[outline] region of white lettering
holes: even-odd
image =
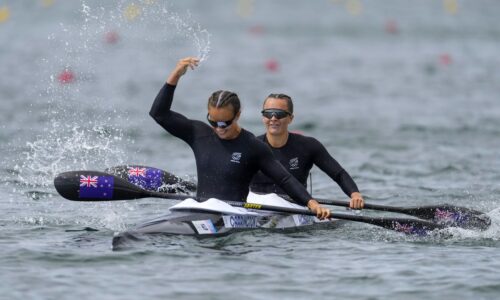
[[[232,215],[230,216],[223,216],[223,218],[224,224],[226,228],[256,228],[258,227],[257,222],[257,217],[255,216],[239,215]]]

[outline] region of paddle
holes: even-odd
[[[108,173],[96,171],[74,171],[59,174],[54,180],[54,184],[56,189],[61,196],[67,199],[77,201],[82,201],[125,200],[149,197],[183,200],[187,198],[195,198],[200,201],[207,199],[186,195],[170,194],[145,190],[123,179]],[[345,214],[332,212],[331,217],[333,218],[366,223],[408,234],[427,235],[431,230],[445,228],[445,226],[422,220],[414,219],[395,218],[369,217]],[[308,215],[316,215],[312,212],[305,209],[286,208],[250,203],[227,201],[231,205],[252,209],[264,210],[285,213]]]
[[[109,168],[104,171],[124,179],[147,190],[164,192],[167,193],[187,193],[196,191],[196,184],[190,181],[185,180],[169,172],[156,168],[139,165],[122,165]]]
[[[445,204],[424,206],[406,207],[389,206],[365,203],[363,208],[383,211],[401,213],[417,217],[426,220],[430,220],[443,225],[453,227],[457,227],[469,229],[476,229],[485,230],[491,225],[491,219],[485,213],[467,208]],[[325,199],[316,199],[319,203],[324,204],[349,207],[349,202]]]
[[[483,230],[488,228],[491,224],[491,220],[487,215],[482,212],[463,207],[455,206],[448,204],[433,205],[427,206],[403,207],[389,206],[365,203],[364,208],[382,211],[401,213],[438,223],[446,226],[470,229],[478,229]],[[191,192],[196,191],[196,185],[192,182],[183,180],[172,174],[162,170],[150,167],[133,165],[127,166],[119,166],[107,169],[113,171],[110,173],[120,177],[147,190],[156,190],[138,180],[129,174],[137,169],[144,169],[146,173],[161,172],[161,177],[163,186],[184,186],[184,188]],[[321,204],[349,207],[349,202],[344,201],[314,198]],[[172,189],[165,191],[169,193],[182,192],[182,188],[176,190]]]

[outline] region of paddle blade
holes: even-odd
[[[397,218],[393,218],[388,220],[384,220],[379,226],[381,226],[385,228],[394,230],[402,233],[414,235],[423,236],[430,234],[433,230],[443,229],[445,226],[431,222],[422,220],[412,219]]]
[[[423,220],[403,218],[377,217],[373,217],[354,215],[339,213],[332,213],[332,217],[335,218],[349,220],[353,221],[366,223],[382,227],[388,229],[407,234],[423,236],[428,235],[432,231],[438,229],[442,229],[446,226]]]
[[[94,171],[73,171],[59,174],[54,180],[54,185],[58,193],[63,197],[69,200],[78,201],[95,201],[118,200],[123,200],[143,198],[150,196],[144,191],[122,179],[104,172]]]
[[[387,211],[391,212],[402,213],[433,222],[449,227],[458,227],[468,229],[476,229],[485,230],[490,226],[491,220],[488,215],[482,212],[473,210],[468,208],[455,206],[447,204],[443,204],[417,207],[402,207],[388,206],[376,204],[365,203],[364,209],[372,209],[382,211]],[[348,207],[350,203],[343,201],[323,199],[318,199],[320,204],[330,204]]]
[[[168,193],[188,193],[196,190],[196,184],[189,181],[184,180],[173,174],[163,170],[151,167],[136,165],[124,165],[120,166],[117,166],[106,169],[105,172],[119,177],[146,190]]]
[[[423,219],[430,220],[439,224],[451,227],[458,227],[468,229],[478,229],[485,230],[491,225],[491,219],[484,213],[463,207],[459,207],[447,204],[443,205],[428,206],[407,208],[404,209],[405,213],[410,214]]]

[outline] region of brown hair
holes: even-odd
[[[263,106],[265,105],[266,101],[270,98],[272,98],[286,100],[289,114],[293,114],[293,102],[290,96],[289,96],[285,94],[270,93],[264,101]]]
[[[208,102],[208,107],[213,107],[217,108],[224,107],[231,105],[232,105],[235,116],[240,110],[241,106],[239,98],[237,94],[232,92],[223,90],[220,90],[215,92],[209,97]]]

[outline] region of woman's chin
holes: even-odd
[[[278,135],[283,133],[283,131],[281,127],[277,127],[271,126],[269,127],[268,128],[268,132],[272,135]]]
[[[217,130],[215,130],[216,135],[220,138],[223,139],[227,139],[229,136],[230,135],[228,130],[221,131]]]

